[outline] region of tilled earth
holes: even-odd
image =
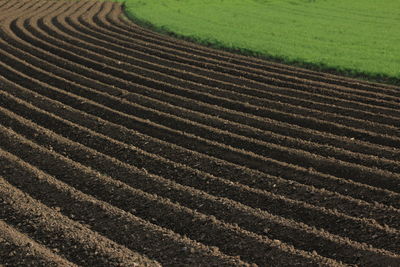
[[[331,266],[400,266],[400,88],[339,77],[214,50],[157,34],[134,24],[123,16],[122,5],[115,3],[87,1],[42,1],[0,0],[0,264],[14,266]]]

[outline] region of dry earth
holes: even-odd
[[[364,82],[218,51],[166,37],[137,26],[125,18],[120,4],[88,1],[81,2],[0,0],[0,265],[13,266],[272,266],[400,266],[400,89],[394,86]]]

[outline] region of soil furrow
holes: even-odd
[[[338,83],[349,84],[349,87],[353,87],[357,88],[361,86],[362,88],[377,87],[385,89],[397,90],[397,87],[393,85],[385,85],[387,84],[369,82],[330,74],[326,72],[324,73],[307,69],[274,62],[267,61],[254,57],[250,57],[219,50],[211,49],[202,45],[195,44],[191,42],[183,42],[180,40],[156,33],[154,31],[139,27],[140,35],[152,36],[156,42],[156,40],[165,40],[169,43],[181,48],[182,50],[191,49],[190,51],[205,51],[207,56],[212,57],[212,56],[221,57],[225,61],[230,63],[233,62],[239,62],[238,65],[247,66],[254,66],[268,69],[272,68],[274,73],[282,73],[280,72],[288,73],[292,76],[297,73],[308,74],[311,76],[308,80],[313,80],[311,77],[319,77],[315,80],[325,79],[329,79],[327,84],[334,84]],[[125,26],[124,34],[128,35],[137,30],[138,26],[121,13],[123,13],[122,6],[114,6],[114,12],[108,14],[107,18],[110,18],[117,26],[114,30],[120,30]]]
[[[55,254],[55,252],[48,249],[30,238],[25,234],[20,232],[10,225],[1,220],[0,221],[0,264],[4,264],[4,266],[44,266],[42,267],[51,266],[61,266],[76,267],[76,265]],[[2,179],[0,175],[0,182]]]
[[[385,163],[382,165],[386,166],[382,168],[385,168],[388,167],[390,164],[391,163]],[[397,167],[395,167],[393,168],[388,170],[395,171],[396,171]],[[368,162],[367,165],[371,165],[371,162]],[[383,166],[379,166],[381,169],[382,167]],[[193,119],[193,117],[189,118],[192,119]],[[225,124],[224,122],[223,127]],[[143,99],[142,102],[144,102]],[[248,130],[247,134],[249,132]],[[129,97],[124,97],[127,98]],[[210,120],[205,120],[208,121]],[[278,142],[280,143],[279,140]],[[330,152],[331,154],[331,151]]]
[[[55,37],[63,40],[75,45],[82,43],[81,47],[89,48],[87,41],[88,39],[91,40],[91,45],[93,45],[92,51],[102,51],[102,55],[107,55],[114,59],[119,59],[113,65],[127,70],[131,69],[130,66],[135,63],[132,61],[126,61],[127,57],[130,58],[126,49],[122,49],[118,52],[124,52],[127,54],[123,56],[120,54],[115,54],[112,49],[106,50],[101,50],[105,47],[111,47],[115,49],[115,45],[109,43],[103,42],[102,47],[98,46],[97,44],[102,42],[100,39],[95,39],[93,42],[92,36],[88,37],[87,35],[82,36],[81,32],[75,30],[73,31],[69,28],[65,28],[65,24],[64,20],[74,21],[75,16],[68,16],[67,14],[63,14],[61,23],[56,20],[54,21],[58,27],[63,29],[63,31],[68,33],[67,37],[58,31],[54,32],[56,30],[47,28],[47,32],[48,32]],[[153,69],[161,70],[161,65],[157,64]],[[129,67],[125,67],[123,63],[124,61],[129,62]],[[145,65],[148,61],[140,61],[140,66]],[[381,123],[386,119],[380,118],[376,120]],[[240,90],[241,94],[246,89],[242,86]],[[335,109],[337,112],[337,100],[335,103]],[[79,36],[81,39],[77,39],[72,36]],[[365,113],[361,116],[365,121]],[[398,120],[394,118],[387,117],[388,120],[393,119]],[[77,26],[80,31],[83,28]],[[130,49],[129,53],[136,52],[131,50]],[[369,117],[369,120],[374,120],[373,118]],[[135,62],[137,62],[137,57],[135,57]],[[85,39],[85,43],[81,41]],[[228,89],[232,89],[231,85]],[[353,113],[358,111],[353,110]],[[186,81],[187,79],[186,75],[185,77]],[[393,123],[397,125],[399,123]],[[210,79],[207,77],[208,81]],[[187,74],[187,71],[184,72]],[[371,115],[374,113],[370,113]]]
[[[339,107],[344,99],[323,97],[315,99],[318,96],[314,88],[312,93],[305,94],[304,90],[299,91],[288,89],[286,95],[281,94],[285,92],[285,88],[266,87],[264,83],[259,83],[247,81],[244,78],[212,71],[208,68],[190,67],[190,64],[177,64],[176,61],[168,60],[164,60],[160,57],[154,57],[154,50],[147,53],[140,52],[143,49],[150,49],[144,45],[139,47],[139,49],[127,49],[127,46],[121,46],[116,43],[114,38],[110,37],[110,31],[101,34],[104,29],[99,27],[95,27],[91,21],[92,16],[81,15],[76,13],[70,16],[63,15],[63,18],[69,25],[74,27],[74,30],[66,29],[64,23],[57,26],[70,34],[66,39],[79,36],[79,39],[74,38],[73,44],[77,44],[83,40],[97,46],[96,51],[106,52],[103,54],[117,59],[122,62],[127,62],[133,64],[140,62],[140,66],[146,66],[146,68],[159,71],[179,77],[196,81],[216,87],[227,86],[220,82],[222,80],[228,82],[230,90],[235,89],[235,83],[243,85],[236,91],[260,97],[261,96],[276,100],[285,101],[291,100],[298,105],[315,108],[342,114]],[[352,102],[356,107],[354,108],[348,103],[344,105],[343,114],[350,116],[358,115],[355,117],[364,119],[367,115],[370,120],[374,120],[377,115],[381,116],[386,112],[390,114],[398,116],[399,114],[397,110],[383,110],[371,105],[360,106],[361,102]],[[383,123],[394,118],[384,116],[382,117],[376,117],[376,122]],[[200,73],[206,78],[199,81],[191,76],[196,77]],[[93,10],[93,14],[107,14],[108,10],[105,9],[98,13]],[[138,46],[137,42],[133,43],[128,44],[133,47]],[[243,87],[244,84],[248,86],[253,90]],[[102,48],[107,46],[108,50],[102,50]],[[325,105],[329,102],[335,106]],[[299,99],[291,97],[296,95]],[[87,28],[93,28],[89,31]],[[118,51],[117,55],[114,51]],[[313,101],[320,100],[317,102]]]
[[[324,190],[319,191],[312,187],[305,186],[292,181],[287,181],[277,177],[267,176],[247,169],[242,166],[233,165],[223,161],[214,158],[196,154],[192,151],[186,151],[181,148],[167,144],[158,141],[129,130],[118,125],[114,125],[97,117],[92,116],[70,108],[60,103],[53,103],[54,101],[46,98],[42,99],[39,95],[30,93],[12,85],[7,84],[13,88],[10,93],[18,95],[27,100],[34,99],[33,103],[43,109],[79,124],[111,137],[124,143],[133,145],[136,147],[130,147],[131,150],[138,147],[155,154],[159,154],[160,156],[156,157],[148,156],[144,159],[134,162],[147,170],[161,174],[168,174],[170,169],[174,170],[170,177],[176,178],[181,175],[185,178],[181,181],[187,182],[187,178],[193,175],[185,171],[186,167],[178,166],[174,162],[181,162],[192,167],[224,178],[236,182],[240,182],[258,188],[282,194],[296,199],[299,198],[304,201],[316,201],[316,205],[322,205],[324,206],[332,204],[333,197],[336,200],[331,207],[340,208],[346,213],[354,211],[363,213],[355,213],[355,217],[368,217],[372,214],[377,214],[377,217],[372,217],[379,220],[383,219],[385,224],[393,224],[396,220],[385,218],[388,212],[381,213],[388,208],[380,205],[375,208],[375,211],[368,209],[363,212],[358,200],[351,204],[347,203],[348,199],[341,196],[338,198],[333,196],[331,192]],[[397,203],[398,197],[388,195],[383,191],[378,191],[373,196],[381,196],[387,204],[388,199],[393,199],[393,203]],[[19,105],[13,98],[6,94],[7,97],[4,103],[15,103],[10,106],[15,107]],[[368,187],[363,189],[361,188],[360,194],[364,199],[365,193],[373,189]],[[139,154],[135,153],[137,158],[141,158],[146,152],[139,150]],[[161,155],[172,160],[173,162],[166,161],[161,156]],[[165,170],[158,169],[167,163]],[[232,176],[232,170],[236,170],[234,176]],[[396,214],[395,210],[391,210],[391,214]],[[354,191],[355,187],[350,190],[345,189],[346,191]],[[342,205],[338,205],[336,201],[339,201]],[[62,135],[65,132],[58,130]],[[132,150],[129,155],[134,155]],[[295,194],[297,189],[300,194]],[[193,157],[193,161],[187,161]],[[376,198],[370,201],[376,202]],[[254,178],[249,180],[249,176]],[[215,188],[220,187],[215,184]],[[355,204],[358,208],[353,208]],[[54,127],[56,130],[60,127]],[[151,162],[156,159],[155,163]],[[167,167],[171,165],[175,167]]]
[[[237,55],[219,50],[212,49],[199,46],[189,42],[178,42],[172,38],[163,36],[139,27],[121,16],[121,12],[120,7],[115,6],[113,10],[115,12],[110,12],[106,17],[112,26],[112,31],[116,33],[120,33],[120,36],[130,36],[134,39],[141,39],[145,38],[149,43],[156,44],[165,49],[170,48],[177,51],[181,51],[185,54],[199,57],[201,62],[218,62],[220,65],[232,67],[232,69],[244,71],[246,73],[258,73],[263,77],[275,77],[284,81],[294,81],[301,84],[308,85],[319,85],[326,88],[336,84],[335,89],[344,89],[348,92],[354,93],[354,89],[360,89],[360,91],[379,93],[386,92],[398,98],[399,94],[398,88],[394,86],[368,82],[340,77],[325,73],[317,72],[276,63],[268,62],[255,58]],[[95,21],[102,26],[107,26],[102,19]],[[120,27],[127,24],[130,25],[124,30]],[[310,76],[304,73],[312,73]]]
[[[389,193],[381,190],[378,194],[364,194],[370,190],[377,191],[373,188],[366,189],[364,185],[356,185],[342,179],[338,179],[323,175],[320,174],[316,175],[315,171],[298,168],[287,165],[280,165],[281,167],[276,169],[275,174],[286,178],[290,180],[299,180],[303,183],[316,185],[320,187],[316,181],[317,180],[321,180],[322,186],[331,190],[334,188],[334,190],[345,194],[352,193],[352,194],[356,193],[358,198],[365,199],[365,197],[371,197],[376,200],[382,201],[387,204],[397,206],[398,201],[392,201],[388,202],[389,199],[393,199],[393,193]],[[71,105],[74,107],[87,112],[93,115],[93,107],[97,107],[98,105],[93,106],[90,102],[76,97],[72,98],[69,95],[54,88],[50,91],[42,85],[30,79],[28,83],[24,83],[24,85],[30,87],[35,84],[34,90],[49,95],[54,98],[63,102],[69,99],[66,104]],[[138,127],[137,123],[133,124],[129,123],[127,119],[117,119],[122,115],[119,113],[111,110],[113,116],[108,116],[106,119],[115,123],[129,127],[135,129],[142,131],[148,128]],[[250,165],[247,159],[242,157],[240,158],[230,156],[228,159],[242,165]],[[18,82],[24,81],[25,77],[18,75],[16,77]],[[109,109],[103,110],[99,113],[94,112],[95,115],[104,114]],[[188,147],[198,149],[198,145],[194,146],[192,143],[188,143],[192,146]],[[163,149],[157,149],[155,153],[163,153]],[[265,171],[271,172],[271,167],[270,165],[268,169],[261,168]],[[137,141],[130,141],[131,143],[136,145]],[[253,165],[254,166],[260,168],[261,164]],[[114,131],[109,131],[107,135],[114,133]],[[293,171],[295,170],[297,174],[293,176]],[[96,131],[103,131],[101,127]],[[285,172],[284,169],[293,169]],[[57,113],[57,109],[51,111]],[[73,121],[76,117],[70,117]],[[209,155],[210,149],[207,149]],[[9,93],[13,93],[12,89]],[[192,157],[184,157],[185,159]],[[30,99],[37,99],[35,97]],[[221,168],[219,165],[217,169]],[[347,187],[350,186],[351,190]],[[42,107],[46,109],[46,106]],[[6,100],[5,104],[8,103]]]
[[[294,115],[275,110],[268,110],[268,111],[276,116],[285,117],[293,122],[301,125],[305,124],[310,127],[317,127],[317,129],[321,127],[326,128],[332,131],[336,131],[345,135],[356,136],[361,139],[366,138],[366,139],[371,138],[375,141],[385,142],[386,145],[396,145],[398,141],[396,137],[398,132],[397,128],[394,128],[390,131],[388,127],[381,130],[389,135],[378,135],[375,133],[364,130],[356,129],[347,126],[339,125],[333,122],[320,121],[310,117],[305,117],[301,115]],[[92,60],[81,57],[64,50],[61,53],[60,49],[55,47],[50,44],[41,42],[38,43],[30,39],[30,41],[40,47],[40,46],[62,57],[66,57],[68,54],[68,60],[72,60],[80,65],[83,64],[98,71],[104,72],[122,79],[127,79],[130,75],[132,79],[136,79],[136,82],[143,80],[143,85],[152,86],[163,86],[162,89],[168,89],[167,86],[172,90],[171,86],[165,83],[142,77],[133,76],[125,71],[118,70],[103,63],[99,64]],[[219,96],[201,93],[201,97],[214,102],[214,104],[219,104],[225,103],[240,109],[241,108],[248,109],[250,113],[253,113],[258,115],[267,114],[265,109],[265,112],[259,108],[250,104],[244,104],[236,101],[228,100]],[[17,32],[22,29],[19,27],[15,28],[16,24],[12,24]],[[388,141],[374,140],[383,138],[385,136]],[[200,94],[192,92],[191,96]],[[379,129],[382,127],[374,127],[374,129]],[[30,27],[31,32],[35,30]],[[76,51],[79,55],[82,52]],[[394,136],[390,136],[391,132]],[[219,100],[216,103],[215,100]]]
[[[351,178],[354,174],[353,172],[349,172],[349,170],[347,169],[342,172],[346,173],[347,177],[351,176]],[[397,185],[396,176],[395,178],[394,176],[394,182],[397,187]],[[176,127],[176,125],[177,125],[175,121],[170,122]],[[325,169],[331,170],[331,167],[329,166],[328,165]],[[308,167],[311,167],[316,168],[318,171],[318,168],[314,165]],[[198,131],[198,126],[197,128],[196,126],[194,131]],[[165,119],[160,119],[165,122],[164,123],[166,122]],[[298,164],[295,162],[290,162],[296,164]],[[187,123],[186,125],[183,127],[187,127]],[[214,135],[210,135],[214,137],[216,136]],[[233,144],[236,145],[237,145],[237,143]],[[147,115],[150,113],[145,114]],[[241,142],[238,143],[241,144]],[[154,114],[153,117],[154,119]],[[168,127],[168,124],[167,125]],[[390,182],[389,183],[390,185]]]
[[[21,1],[15,2],[17,1],[1,1],[0,4],[0,10],[1,14],[0,16],[0,20],[8,17],[10,13],[7,14],[5,13],[9,11],[14,13],[16,12],[20,12],[20,10],[22,10],[25,5],[26,7],[26,2]]]
[[[189,110],[184,110],[184,113],[182,113],[179,109],[179,107],[177,111],[176,105],[169,110],[169,113],[171,113],[175,112],[179,114],[184,114],[188,115]],[[163,108],[163,107],[159,102],[153,105],[156,106],[159,108],[157,109]],[[135,98],[133,102],[139,102],[143,103],[144,101],[145,100],[141,99],[139,101],[136,99]],[[198,118],[196,117],[190,117],[191,120],[198,120]],[[202,121],[206,121],[210,122],[210,120],[208,118]],[[124,98],[130,99],[129,96],[124,96]],[[235,132],[240,132],[240,128],[238,131],[236,127]],[[224,122],[223,126],[227,125],[226,124],[226,122]],[[388,166],[387,162],[386,164],[383,164],[387,167]],[[74,42],[75,45],[77,43],[75,39]],[[398,169],[396,166],[393,170]],[[330,149],[330,153],[332,153],[332,149]],[[85,46],[87,47],[87,45],[85,42]],[[269,139],[270,142],[270,136],[268,139]],[[120,62],[118,61],[118,63],[122,63]],[[381,166],[378,167],[382,168]],[[166,98],[163,96],[162,96],[162,97]],[[61,39],[63,38],[62,36]],[[252,128],[251,130],[253,130]],[[287,141],[286,139],[285,141]],[[330,156],[332,156],[331,154]],[[385,168],[384,166],[383,168]],[[265,132],[264,133],[265,135]]]
[[[364,153],[368,151],[380,157],[385,157],[398,160],[398,156],[395,150],[393,150],[388,153],[386,151],[382,151],[382,147],[375,147],[373,148],[369,145],[365,147],[360,148],[356,146],[360,141],[353,138],[348,138],[347,143],[351,143],[346,146],[347,149],[355,149]],[[310,135],[315,139],[321,139],[320,133],[316,135],[309,131],[302,133],[296,130],[295,136],[303,136],[303,139],[309,139]],[[322,141],[327,142],[331,145],[334,144],[338,145],[346,142],[346,140],[342,138],[341,140],[335,139],[326,141],[325,136]],[[190,105],[195,107],[196,103],[192,100],[184,97],[183,101],[179,102],[183,104],[186,101],[190,101]],[[287,133],[291,129],[288,127],[284,127],[283,129],[279,129],[279,133]],[[271,125],[272,122],[274,127],[273,129],[267,128],[269,130],[275,130],[276,132],[276,127],[278,122],[274,121],[266,121],[271,123],[267,125]],[[257,122],[257,127],[261,127],[266,128],[266,123]],[[227,114],[228,110],[222,110],[225,112],[220,112],[215,115],[217,116],[221,116],[221,114]],[[116,95],[125,94],[123,93],[116,93],[111,91],[113,90],[109,90],[106,92],[112,92],[112,94]],[[228,118],[231,119],[238,116],[238,113],[234,113],[234,114]],[[245,116],[241,122],[245,120],[249,121],[251,117]],[[101,86],[96,86],[96,89],[101,89]],[[82,77],[80,80],[81,84],[83,82]],[[293,130],[293,125],[289,125]],[[165,98],[165,95],[160,96]],[[92,82],[91,84],[93,87],[94,85]],[[77,76],[71,76],[75,78]],[[210,104],[209,107],[213,107]],[[108,86],[106,85],[103,84],[103,86]]]
[[[219,92],[220,89],[202,88],[194,84],[190,85],[186,80],[172,79],[155,72],[148,72],[142,69],[133,70],[131,66],[126,66],[126,70],[131,70],[137,73],[143,73],[139,79],[146,77],[157,77],[158,80],[163,80],[164,88],[173,84],[180,84],[181,87],[188,88],[190,86],[196,89],[196,93],[198,94],[199,90],[203,91],[207,96],[212,92],[213,97],[225,98],[229,95],[229,99],[246,102],[246,107],[255,106],[256,111],[260,111],[261,107],[268,106],[275,109],[268,109],[268,111],[285,110],[298,114],[298,117],[313,115],[317,115],[319,118],[323,119],[323,123],[336,122],[340,121],[341,124],[346,125],[345,128],[349,126],[353,127],[354,126],[372,131],[378,131],[381,133],[388,135],[398,136],[398,128],[395,127],[385,126],[378,123],[372,124],[363,120],[358,120],[354,119],[350,120],[346,117],[334,115],[330,115],[325,112],[323,113],[313,110],[304,109],[302,110],[296,106],[288,104],[278,104],[274,101],[268,101],[265,99],[246,99],[246,96],[242,94],[232,94],[232,92],[227,91]],[[111,75],[115,75],[123,79],[127,76],[127,72],[123,70],[124,64],[119,61],[112,62],[106,60],[107,66],[110,66],[110,71],[104,70]],[[91,59],[87,66],[94,67],[95,62],[101,62],[98,56],[89,53],[88,49],[81,50],[74,45],[70,47],[70,50],[78,49],[77,53],[86,55]],[[158,86],[155,84],[148,84],[153,81],[148,81],[143,85],[154,86]],[[83,59],[77,59],[76,63],[81,64]],[[102,64],[104,64],[105,57],[101,57]],[[59,37],[53,41],[56,42],[62,38]],[[118,74],[118,69],[124,73],[122,74]],[[56,18],[52,20],[56,25]],[[61,56],[66,53],[60,53],[59,56]],[[65,41],[61,42],[65,46]],[[362,126],[360,125],[365,123],[366,125]],[[40,34],[36,33],[37,37]],[[99,71],[98,67],[95,68]],[[59,24],[58,27],[62,27]],[[46,49],[51,49],[47,47]]]
[[[91,1],[2,1],[0,5],[0,231],[0,264],[36,266],[220,266],[345,266],[400,266],[400,113],[400,87],[357,80],[217,50],[160,34],[129,21],[123,13],[123,4]]]
[[[255,152],[254,157],[259,157],[266,156],[270,157],[272,152],[272,158],[282,158],[291,164],[304,164],[306,158],[309,162],[307,168],[312,168],[321,172],[326,172],[340,177],[340,176],[360,182],[387,189],[397,188],[399,181],[398,176],[390,173],[372,169],[365,167],[361,168],[341,161],[330,160],[326,157],[323,161],[315,155],[308,155],[302,151],[296,158],[296,150],[287,149],[280,152],[275,149],[268,149],[269,144],[257,142],[247,138],[239,137],[234,134],[226,134],[218,130],[209,129],[193,122],[177,117],[144,108],[136,104],[131,103],[127,103],[118,98],[88,90],[84,90],[84,96],[111,107],[118,106],[119,110],[125,113],[138,115],[147,120],[148,122],[149,118],[152,122],[161,123],[168,127],[168,131],[173,131],[180,135],[179,131],[185,131],[184,136],[188,136],[187,132],[194,134],[197,139],[208,142],[212,140],[223,143],[218,143],[245,150],[247,154]],[[56,86],[60,86],[63,81],[53,78],[51,80],[45,77],[45,82],[48,82]],[[332,168],[332,164],[335,165],[340,164],[342,168]],[[371,177],[372,172],[375,177],[379,177],[379,182]],[[76,88],[75,94],[84,88]],[[30,73],[36,72],[30,68]],[[132,108],[136,108],[133,113]]]
[[[279,246],[276,246],[276,241],[245,231],[236,226],[220,222],[213,217],[209,217],[192,210],[180,206],[160,197],[150,195],[138,190],[134,190],[110,178],[76,163],[52,151],[47,150],[16,136],[11,136],[18,144],[19,149],[7,145],[6,149],[58,179],[69,185],[105,202],[101,204],[97,204],[97,211],[90,202],[83,205],[84,200],[88,198],[83,195],[75,196],[73,200],[69,195],[59,191],[53,193],[54,189],[45,189],[48,185],[41,184],[40,191],[47,190],[47,196],[56,195],[57,199],[52,198],[48,205],[56,205],[66,212],[73,212],[71,207],[93,211],[90,213],[99,213],[100,218],[110,218],[109,222],[105,219],[99,220],[98,225],[92,224],[91,228],[103,233],[111,226],[119,228],[124,227],[130,229],[132,225],[132,217],[115,208],[115,206],[155,224],[181,232],[186,236],[219,248],[214,252],[224,251],[234,256],[240,255],[242,259],[264,265],[271,260],[268,258],[287,257],[293,262],[306,263],[330,261],[312,254],[297,250],[281,242]],[[126,241],[122,243],[122,236],[129,235],[120,229],[120,233],[112,233],[114,239],[126,246],[130,246]],[[81,212],[81,214],[73,213],[75,218],[88,224],[90,223],[87,212]],[[29,187],[23,189],[38,197],[43,196],[42,192],[34,192],[33,188]],[[103,209],[108,206],[106,202],[115,205],[108,208],[107,214],[101,214],[99,207]],[[43,160],[37,160],[31,156],[33,152],[40,155]],[[2,129],[1,134],[6,140],[9,133],[5,136]],[[395,260],[396,255],[386,255]],[[171,223],[175,220],[179,220],[179,224]],[[64,185],[65,191],[71,191]],[[239,241],[241,245],[239,250],[237,246]],[[80,177],[79,180],[70,177]],[[53,167],[56,162],[57,169]],[[190,259],[190,254],[185,256]],[[265,255],[270,255],[266,259]]]
[[[160,263],[170,265],[174,263],[188,264],[194,261],[204,266],[208,260],[214,266],[229,266],[229,264],[245,264],[235,257],[228,257],[212,247],[208,247],[166,229],[157,226],[152,222],[143,220],[131,213],[135,213],[134,207],[138,205],[131,201],[125,202],[109,189],[124,190],[124,184],[116,182],[93,170],[84,167],[77,170],[70,160],[49,150],[37,146],[29,142],[24,144],[35,146],[32,152],[22,150],[16,154],[24,155],[29,162],[29,154],[38,153],[42,155],[47,159],[49,154],[55,159],[64,161],[58,168],[71,167],[71,172],[81,172],[82,180],[74,179],[65,174],[58,174],[54,177],[32,165],[3,150],[2,155],[8,156],[0,159],[10,167],[3,172],[6,177],[17,177],[9,181],[38,199],[47,206],[57,210],[74,221],[84,224],[92,230],[117,241],[124,248],[134,249],[151,258],[155,256]],[[105,190],[110,192],[105,198],[109,198],[110,202],[121,202],[128,211],[123,211],[108,203],[86,194],[66,184],[63,180],[91,192]],[[91,176],[96,182],[92,189],[86,182]],[[10,138],[22,139],[7,129]],[[46,170],[46,163],[39,163],[33,160],[35,164],[40,165]],[[155,196],[152,201],[159,201],[160,197]],[[167,250],[163,255],[159,254],[162,250]],[[140,194],[136,197],[141,198],[140,191],[135,192]],[[135,194],[129,197],[135,199]],[[63,176],[62,180],[56,179]],[[118,231],[111,230],[118,229]]]
[[[124,46],[125,47],[131,45],[131,43],[124,43],[123,47]],[[115,40],[115,38],[112,39]],[[134,41],[137,42],[137,40]],[[288,129],[285,130],[288,131]],[[186,101],[188,100],[187,98]],[[150,44],[149,42],[148,44]],[[191,104],[193,104],[192,102]],[[381,154],[380,156],[382,156]]]
[[[339,214],[328,210],[320,209],[296,202],[275,197],[269,194],[265,194],[263,199],[256,199],[251,202],[268,203],[278,202],[277,204],[281,209],[285,204],[290,210],[290,206],[296,210],[298,216],[291,215],[292,218],[309,223],[336,233],[341,234],[346,233],[346,235],[357,240],[364,237],[359,237],[360,233],[364,233],[362,235],[369,235],[370,230],[364,230],[371,227],[375,228],[377,227],[384,231],[382,236],[388,236],[388,231],[392,231],[391,238],[393,238],[398,234],[397,231],[390,230],[387,226],[381,227],[375,225],[368,220],[357,220],[351,228],[347,229],[340,228],[335,230],[330,224],[331,220],[340,221],[344,220],[350,228],[350,221],[355,221],[355,218],[350,218],[347,216]],[[100,142],[99,138],[90,137],[91,143],[84,143],[84,144],[101,151],[101,147],[109,147],[109,151],[119,151],[114,156],[121,158],[126,150],[123,146],[118,148],[111,148],[109,143],[99,143],[95,144],[94,140],[96,139]],[[78,140],[81,142],[88,138],[88,134],[80,135],[77,131],[73,134],[68,135],[68,137]],[[59,129],[65,134],[67,134],[68,130],[60,125],[54,125],[55,121],[54,119],[49,120],[45,119],[47,121],[52,121],[53,126],[51,130]],[[304,220],[306,216],[310,216],[310,209],[317,212],[318,214],[313,215],[311,220]],[[361,242],[373,242],[370,237],[365,236],[366,239]],[[318,224],[314,224],[315,217],[319,217]],[[131,157],[133,152],[128,152]],[[358,225],[360,224],[364,225],[360,228]],[[11,142],[6,142],[6,146]],[[268,210],[268,206],[263,208]],[[54,159],[49,161],[53,163]],[[16,106],[14,102],[12,106]],[[304,209],[304,213],[300,211]],[[375,229],[374,233],[376,233],[377,229]],[[328,222],[330,223],[324,223],[324,221]],[[332,216],[337,218],[331,218]]]
[[[258,96],[263,95],[267,95],[270,99],[274,99],[278,98],[280,94],[285,94],[285,98],[280,100],[284,102],[289,102],[290,100],[305,107],[309,107],[305,104],[312,101],[310,107],[319,107],[324,106],[326,111],[330,111],[339,114],[341,109],[344,115],[357,117],[362,116],[357,114],[361,111],[356,109],[363,108],[363,112],[369,113],[370,116],[376,116],[377,113],[383,113],[388,112],[388,113],[397,114],[395,107],[396,105],[389,108],[382,107],[382,103],[378,103],[379,107],[373,105],[376,101],[376,99],[369,98],[369,99],[360,98],[359,96],[349,98],[350,100],[345,100],[343,96],[335,97],[328,95],[327,96],[325,91],[317,88],[312,88],[297,90],[292,86],[288,87],[279,87],[268,85],[266,88],[266,83],[256,82],[254,81],[250,84],[255,85],[259,88],[261,86],[269,90],[255,90],[247,91],[251,95]],[[160,52],[150,51],[152,57],[155,55],[159,58],[164,58],[172,60],[171,56],[176,58],[176,54],[166,56]],[[123,44],[119,44],[126,50],[126,47],[136,47],[134,51],[130,49],[129,53],[133,53],[138,51],[137,44],[133,45],[127,42]],[[184,64],[185,68],[185,75],[190,68],[186,67],[186,63],[179,63],[180,67]],[[327,105],[327,103],[331,103],[336,106],[336,110]],[[293,99],[294,95],[307,100]],[[116,43],[115,37],[110,39],[114,45]],[[143,48],[139,48],[141,51],[145,49],[147,50],[150,48],[147,47]],[[212,76],[215,76],[216,71],[213,71]],[[350,112],[353,108],[355,108],[355,112]],[[209,65],[206,69],[209,73]],[[243,92],[243,86],[239,92]],[[240,74],[241,78],[245,74]],[[371,113],[369,112],[376,111],[376,113]],[[233,90],[236,87],[231,86]],[[228,75],[225,71],[224,75]],[[228,77],[236,77],[231,75]],[[312,102],[317,101],[317,104]],[[242,80],[240,84],[244,83]],[[196,69],[198,73],[198,68],[196,68]]]
[[[88,266],[108,265],[109,266],[127,266],[133,263],[143,263],[144,266],[157,266],[156,263],[149,260],[144,257],[134,253],[99,235],[80,223],[69,219],[58,211],[58,207],[49,207],[34,199],[24,192],[11,185],[7,180],[1,177],[0,181],[1,205],[0,213],[6,223],[12,225],[17,229],[24,232],[50,249],[65,257],[70,261],[79,265]],[[11,180],[19,178],[14,176]],[[3,160],[4,151],[1,156]]]
[[[1,9],[0,12],[0,20],[3,24],[3,20],[7,20],[10,16],[14,16],[18,15],[25,10],[34,11],[36,11],[42,7],[36,2],[34,1],[25,2],[23,1],[9,1],[6,3],[10,3],[10,7],[7,9]],[[44,3],[43,5],[45,4],[44,0],[42,3]]]
[[[325,251],[321,253],[321,249],[335,250],[341,255],[350,255],[359,254],[362,260],[366,251],[357,251],[363,246],[359,244],[352,244],[352,247],[344,247],[348,241],[333,236],[323,232],[319,232],[312,228],[305,225],[290,221],[264,213],[259,210],[253,210],[236,202],[226,199],[220,199],[205,194],[201,191],[169,182],[160,177],[152,176],[145,172],[108,157],[86,148],[54,135],[53,133],[39,127],[37,125],[28,130],[24,126],[30,123],[19,118],[20,125],[14,121],[11,125],[22,130],[25,133],[31,132],[29,138],[33,138],[42,146],[47,147],[51,147],[53,151],[58,151],[69,158],[76,160],[101,172],[109,175],[135,187],[145,188],[144,190],[160,196],[166,196],[170,199],[179,203],[183,203],[193,209],[206,212],[231,223],[237,224],[242,227],[256,233],[267,234],[268,238],[277,239],[286,243],[290,235],[289,243],[299,248],[305,247],[314,250],[323,255]],[[119,197],[127,201],[130,196],[123,193],[114,191],[114,194],[118,193]],[[310,243],[296,242],[300,236],[312,242]],[[338,259],[349,263],[349,257],[338,256]],[[367,258],[378,256],[367,253]],[[136,177],[134,182],[126,177],[132,177]],[[134,213],[140,213],[136,207]],[[367,246],[362,250],[370,250]],[[12,117],[16,115],[7,114]],[[319,244],[315,247],[313,244]],[[3,120],[3,124],[7,125]]]

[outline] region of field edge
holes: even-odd
[[[133,22],[138,25],[161,34],[167,35],[171,37],[183,40],[192,43],[206,46],[206,47],[251,57],[254,57],[263,60],[267,60],[276,63],[285,64],[314,71],[317,71],[340,76],[344,76],[348,78],[358,79],[369,82],[389,84],[390,85],[400,86],[400,77],[391,76],[381,73],[369,73],[347,68],[337,68],[321,63],[311,63],[298,60],[288,59],[290,58],[276,56],[259,52],[249,49],[237,47],[229,47],[215,40],[210,40],[179,34],[163,26],[159,27],[155,25],[150,21],[138,18],[134,13],[129,10],[124,1],[111,0],[117,2],[121,2],[123,9],[124,18]]]

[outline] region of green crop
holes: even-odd
[[[239,51],[244,53],[320,69],[333,70],[337,72],[379,78],[393,78],[400,81],[400,1],[396,0],[237,0],[126,0],[125,4],[129,16],[140,22],[150,24],[156,29],[224,49]]]

